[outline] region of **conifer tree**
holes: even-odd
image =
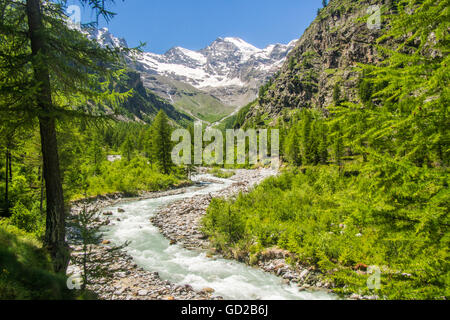
[[[152,138],[152,152],[156,160],[159,164],[164,174],[169,174],[172,166],[171,155],[171,128],[168,121],[168,118],[164,111],[160,110],[154,120],[152,124],[151,130]]]
[[[309,110],[305,110],[302,114],[302,119],[301,117],[302,125],[301,141],[302,159],[303,159],[305,164],[310,164],[313,162],[312,145],[311,129],[312,125],[312,118],[311,114]]]
[[[299,138],[298,135],[298,131],[296,127],[293,127],[289,132],[284,146],[285,150],[285,155],[288,161],[295,165],[301,165],[300,144]]]
[[[319,139],[319,143],[318,150],[319,160],[321,164],[326,164],[328,161],[328,155],[329,157],[328,150],[328,139],[327,134],[328,136],[328,131],[326,125],[322,122],[320,126]]]
[[[118,79],[120,52],[109,48],[103,49],[77,30],[70,28],[64,9],[66,4],[65,0],[54,1],[30,0],[23,1],[4,0],[0,2],[0,29],[2,40],[0,45],[2,64],[8,70],[3,70],[8,76],[2,78],[0,85],[0,99],[2,103],[0,119],[5,122],[29,123],[37,120],[40,131],[47,206],[45,245],[51,255],[55,271],[64,272],[67,266],[69,256],[65,239],[65,212],[56,129],[58,121],[64,121],[75,117],[92,118],[99,115],[101,109],[95,106],[107,105],[114,109],[118,102],[123,100],[129,93],[119,94],[110,89],[113,80]],[[97,0],[80,0],[108,20],[114,15],[105,9],[105,1]]]
[[[449,18],[448,1],[430,0],[421,1],[415,0],[406,0],[397,2],[398,13],[390,18],[390,23],[384,35],[378,41],[378,49],[384,61],[376,65],[363,66],[359,89],[359,93],[365,107],[349,104],[335,111],[345,123],[346,135],[361,137],[353,140],[354,148],[363,153],[380,159],[386,157],[394,159],[404,167],[414,166],[418,167],[449,166],[449,149],[442,146],[448,145],[448,130],[450,123],[448,115],[449,87],[448,24]],[[362,118],[366,124],[361,126]]]
[[[340,86],[338,82],[337,81],[333,89],[333,100],[335,105],[339,105],[341,101],[341,91]]]
[[[338,125],[336,130],[334,139],[333,148],[334,159],[337,165],[342,165],[342,159],[343,153],[344,151],[342,134],[340,126]]]
[[[134,149],[134,142],[132,138],[128,135],[125,140],[121,146],[121,152],[123,157],[128,161],[130,161],[131,160]]]

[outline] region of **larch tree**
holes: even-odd
[[[3,55],[2,66],[11,74],[0,82],[0,90],[2,105],[0,119],[19,122],[38,122],[40,133],[46,196],[46,229],[44,243],[50,254],[55,272],[65,272],[69,259],[69,252],[65,240],[65,215],[64,200],[58,151],[57,132],[58,122],[69,121],[75,117],[93,121],[102,115],[100,106],[107,106],[116,111],[118,104],[128,96],[129,92],[121,94],[113,90],[113,83],[119,80],[122,66],[120,49],[103,48],[78,30],[70,27],[68,18],[65,13],[66,1],[62,0],[52,2],[39,0],[16,1],[12,0],[1,0],[1,23],[0,28],[2,39],[8,40],[1,45]],[[114,15],[105,9],[105,1],[97,0],[81,0],[82,4],[89,6],[108,21]]]

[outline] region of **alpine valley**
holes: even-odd
[[[268,34],[251,19],[268,20],[257,12],[271,13],[278,9],[278,18],[269,21],[281,29],[296,32],[297,28],[280,22],[310,20],[311,24],[298,39],[287,44],[274,44],[261,49],[235,37],[218,38],[200,51],[175,47],[162,54],[137,51],[105,29],[78,29],[68,23],[65,0],[0,0],[0,300],[186,300],[185,308],[172,308],[163,303],[168,320],[185,316],[212,317],[222,314],[237,316],[246,314],[279,317],[272,305],[199,302],[187,304],[191,300],[236,300],[241,301],[342,299],[359,300],[450,300],[450,114],[450,0],[374,0],[286,1],[269,5],[256,0],[243,1],[207,1],[210,5],[245,14],[245,26],[237,26],[237,34],[246,34],[248,25],[264,38]],[[155,1],[126,0],[117,15],[137,14],[129,3],[138,3],[146,25],[137,30],[118,23],[133,35],[146,37],[152,28],[150,12],[180,30],[179,15],[193,23],[200,23],[180,8],[182,4],[210,19],[218,10],[205,12],[205,2],[178,0],[177,7],[157,10]],[[87,10],[107,21],[114,17],[107,4],[115,1],[81,0]],[[175,41],[162,25],[156,30],[161,39]],[[235,16],[211,24],[234,24]],[[195,120],[203,120],[203,126],[191,126]],[[156,2],[162,7],[176,0]],[[294,11],[294,2],[305,12]],[[189,30],[189,36],[202,36]],[[289,304],[298,313],[299,307]]]
[[[174,47],[162,55],[148,52],[143,52],[137,56],[126,58],[130,68],[139,72],[141,80],[134,78],[139,85],[142,80],[143,87],[150,91],[150,95],[155,94],[174,106],[176,110],[194,119],[212,123],[220,120],[236,112],[243,106],[254,100],[257,96],[259,88],[271,78],[282,66],[288,54],[295,46],[295,40],[287,44],[272,44],[263,49],[259,49],[239,38],[231,37],[217,39],[205,48],[198,51],[194,51],[180,47]],[[105,28],[90,31],[90,37],[97,40],[102,46],[119,47],[128,47],[126,40],[117,38]]]

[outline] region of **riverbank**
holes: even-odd
[[[161,279],[158,273],[145,270],[139,267],[124,250],[112,251],[113,246],[109,240],[100,238],[99,243],[89,246],[92,261],[112,261],[107,267],[108,277],[97,277],[89,279],[91,283],[87,285],[87,290],[94,293],[99,299],[108,300],[207,300],[220,299],[220,297],[214,297],[212,288],[206,288],[197,292],[189,285],[180,286]],[[68,219],[68,233],[67,241],[71,249],[72,260],[67,271],[67,275],[80,275],[81,266],[73,263],[76,258],[84,254],[79,231],[70,224],[83,209],[90,210],[96,210],[100,212],[90,224],[91,229],[111,225],[120,220],[120,212],[105,212],[101,213],[102,209],[124,202],[136,201],[157,198],[185,193],[190,185],[165,191],[153,192],[143,192],[137,197],[129,197],[125,194],[118,193],[90,198],[73,202]],[[97,268],[99,263],[92,262],[88,267],[92,269]]]
[[[248,255],[239,252],[219,253],[214,250],[208,240],[200,231],[200,220],[205,213],[212,198],[217,197],[233,197],[242,192],[247,193],[253,186],[277,172],[267,169],[258,170],[232,170],[236,173],[232,178],[224,180],[209,176],[202,176],[202,184],[197,184],[199,190],[208,186],[205,181],[215,184],[227,184],[220,191],[198,195],[174,202],[156,211],[157,213],[150,219],[152,223],[170,243],[193,251],[208,252],[207,256],[213,261],[222,257],[236,260],[249,264]],[[111,275],[110,280],[105,278],[95,279],[88,289],[96,293],[100,299],[133,300],[146,300],[161,299],[168,300],[179,299],[183,300],[198,299],[222,299],[214,295],[214,289],[207,287],[196,291],[190,285],[179,286],[160,278],[159,274],[139,268],[130,256],[122,250],[112,257],[110,240],[105,237],[102,242],[93,247],[94,256],[111,258],[113,262],[108,266],[108,270]],[[290,253],[274,248],[259,254],[257,263],[253,262],[252,266],[282,278],[285,284],[294,284],[308,296],[312,292],[319,290],[329,292],[332,285],[326,282],[321,281],[321,274],[311,267],[291,266],[288,262]],[[92,199],[89,206],[98,208],[115,207],[113,211],[103,212],[93,223],[93,227],[119,225],[127,213],[122,211],[120,205],[127,207],[126,203],[152,198],[157,198],[185,193],[187,188],[147,194],[145,198],[122,199],[116,196],[108,198]],[[82,254],[82,249],[75,236],[71,244],[74,256]],[[75,215],[82,209],[83,202],[79,202],[71,212]],[[78,269],[72,265],[68,271],[73,273]],[[145,269],[155,271],[152,267]],[[76,235],[76,231],[69,234]]]
[[[207,250],[209,258],[221,257],[237,260],[244,263],[250,264],[250,255],[245,252],[230,251],[218,253],[212,246],[205,235],[201,231],[201,219],[205,214],[211,200],[216,197],[229,198],[236,196],[241,192],[245,193],[266,178],[277,173],[268,169],[261,169],[257,170],[233,170],[236,174],[229,179],[235,182],[222,191],[206,195],[202,195],[178,201],[161,210],[150,221],[159,228],[160,232],[174,244],[178,244],[190,250]],[[283,278],[286,284],[295,284],[302,291],[308,291],[321,290],[330,293],[335,285],[323,279],[322,274],[312,266],[305,266],[298,264],[293,266],[287,262],[291,256],[289,252],[275,248],[260,253],[250,265]],[[354,294],[351,298],[358,299],[363,298]],[[220,183],[220,179],[215,179]]]

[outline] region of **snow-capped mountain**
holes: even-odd
[[[225,103],[232,105],[245,104],[256,97],[257,89],[282,66],[288,53],[295,45],[295,40],[286,45],[280,44],[271,45],[263,49],[259,49],[239,38],[226,37],[217,39],[210,46],[198,51],[194,51],[179,47],[172,48],[164,54],[144,53],[138,59],[139,70],[152,74],[156,74],[187,83],[200,90],[213,94]],[[243,96],[245,101],[241,101]],[[249,91],[253,94],[248,95]]]
[[[128,45],[125,39],[121,38],[118,38],[114,36],[109,32],[108,28],[103,28],[101,29],[90,29],[87,33],[88,37],[92,40],[96,40],[101,46],[109,46],[114,48],[117,47],[121,47],[128,48]]]
[[[208,101],[216,100],[232,112],[236,107],[240,107],[252,101],[257,97],[258,89],[275,73],[280,69],[288,54],[295,46],[296,40],[286,44],[274,44],[262,49],[256,47],[239,38],[233,37],[228,37],[217,39],[204,49],[195,51],[176,46],[163,54],[144,52],[130,61],[130,66],[140,72],[145,86],[152,91],[171,102],[176,106],[178,101],[185,100],[186,94],[192,103],[192,107],[187,110],[191,115],[196,102],[194,97],[199,96],[199,103],[204,110],[207,106],[202,106]],[[90,38],[95,39],[102,45],[115,47],[120,46],[127,47],[125,39],[119,39],[110,33],[107,28],[104,28],[90,32]],[[204,95],[210,95],[207,100]],[[213,108],[218,108],[216,103]],[[189,86],[188,90],[185,85]]]

